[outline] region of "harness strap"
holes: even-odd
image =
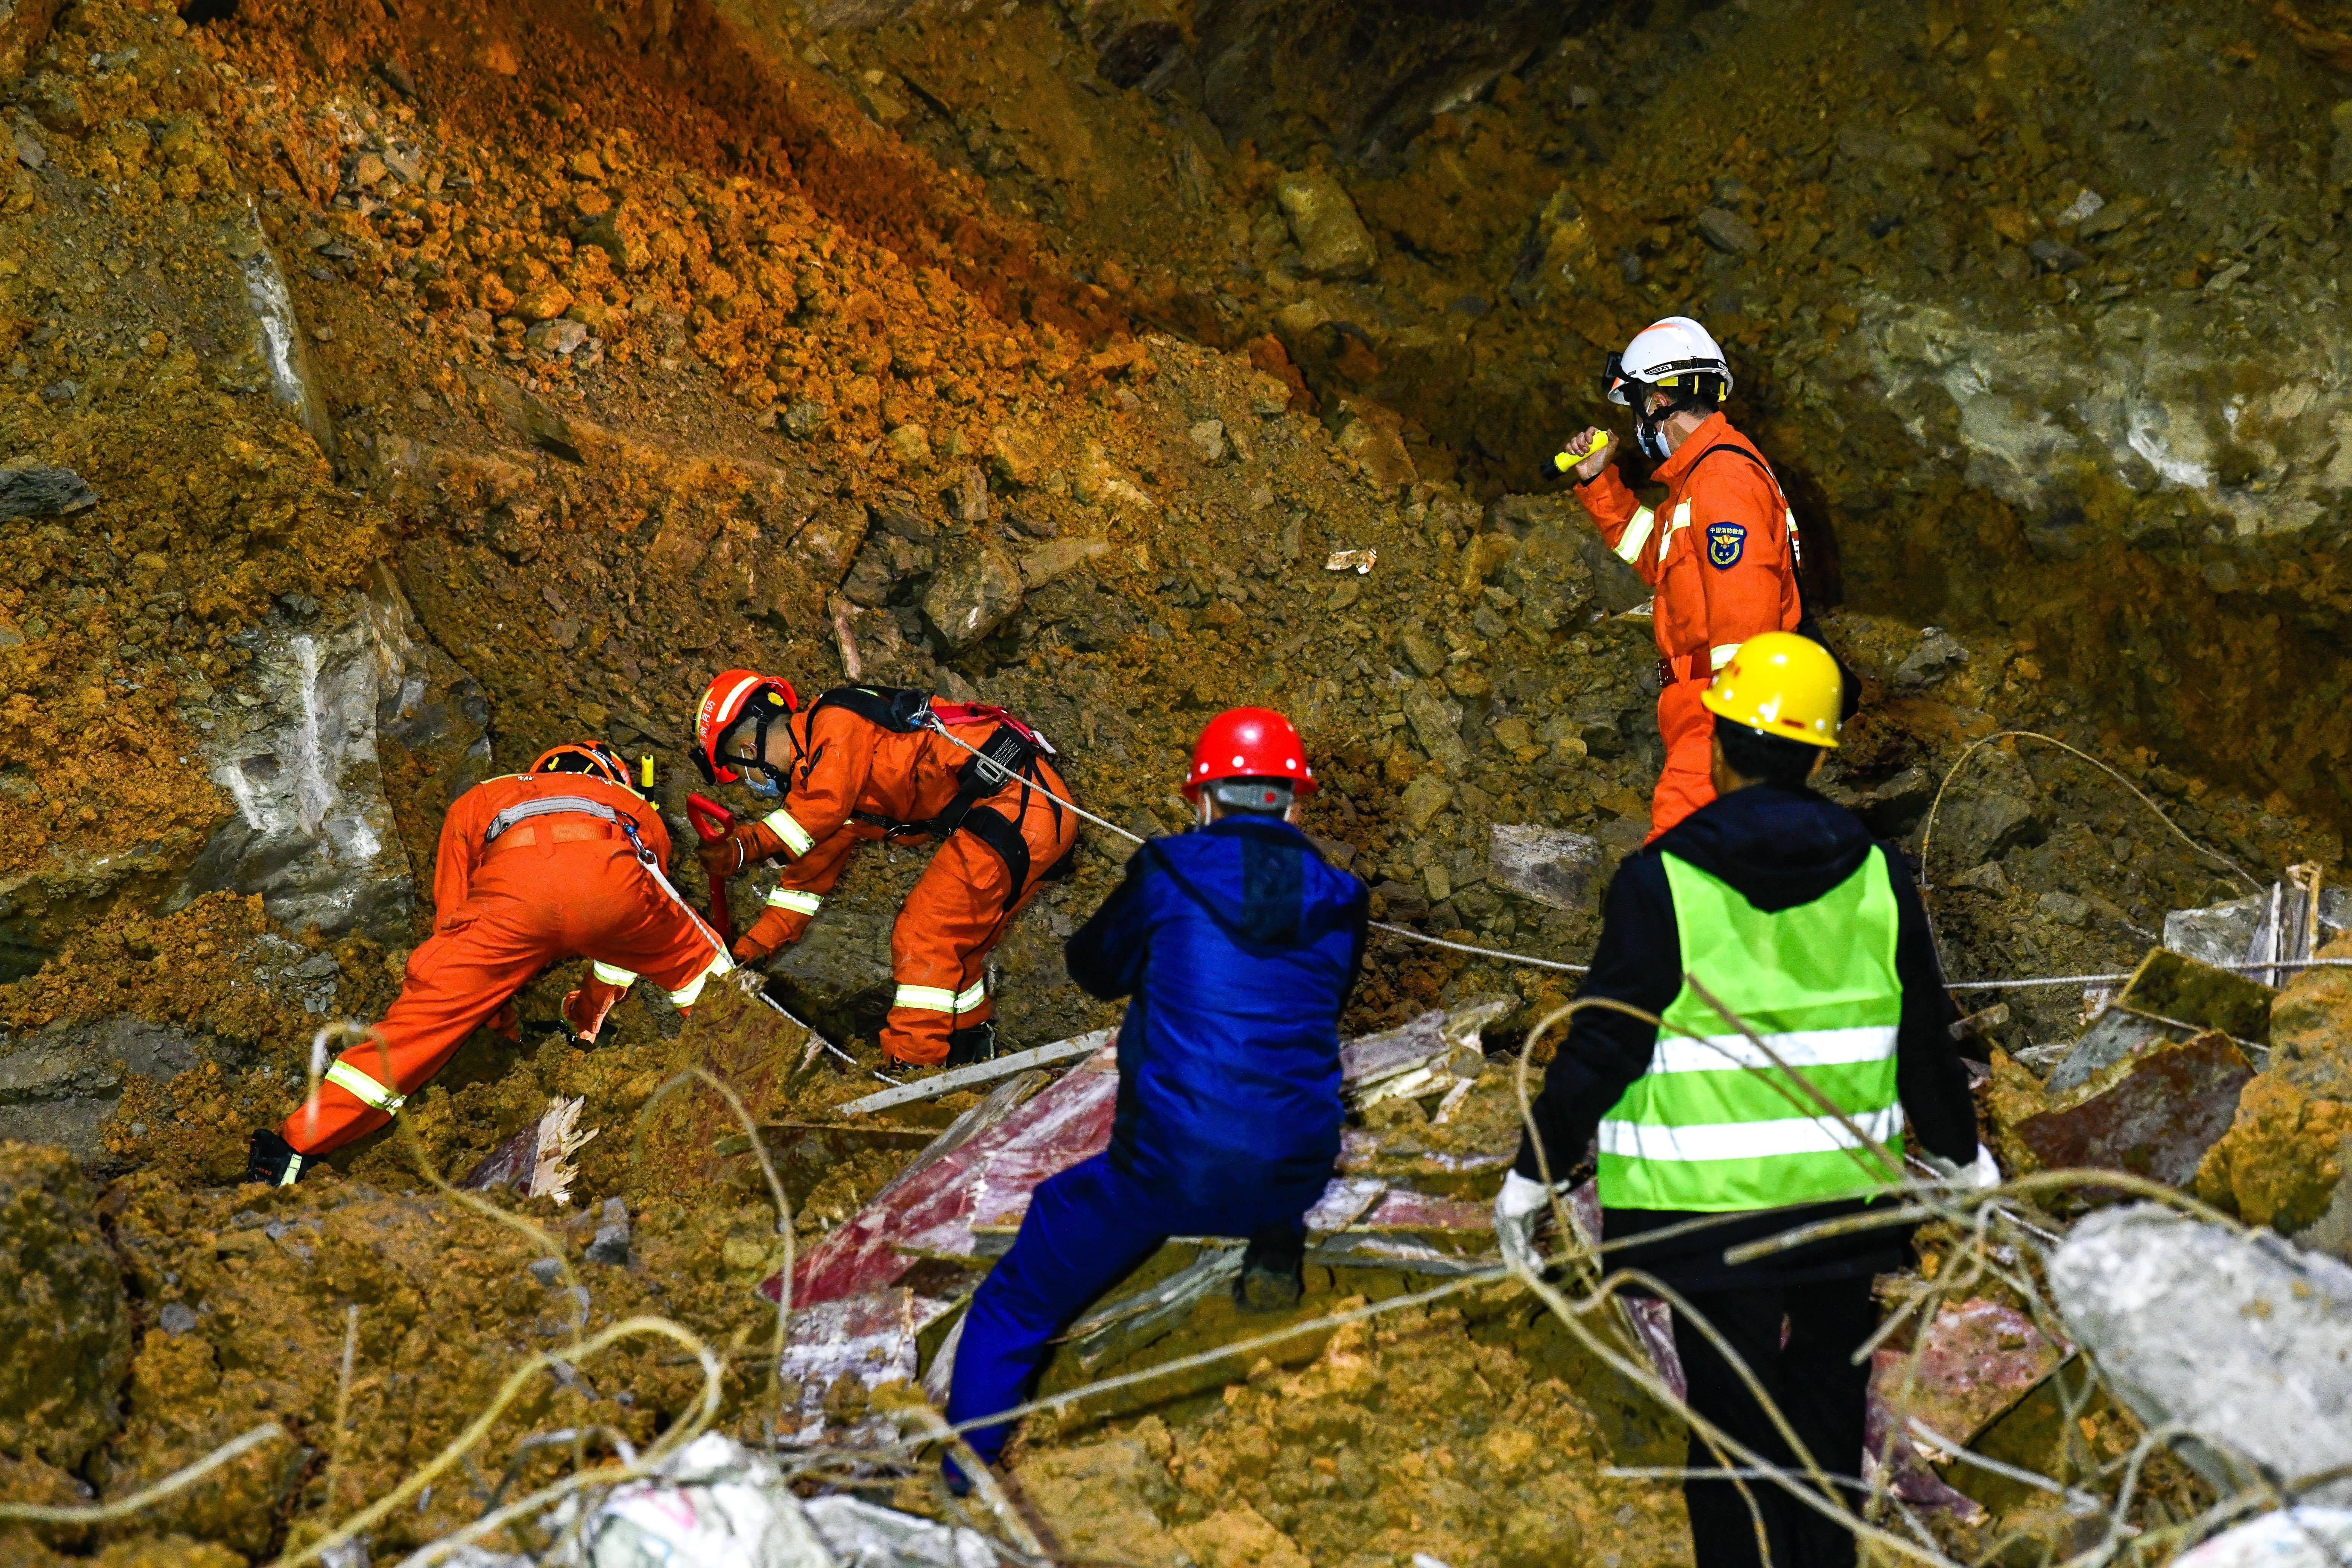
[[[493,843],[517,824],[536,816],[559,813],[583,813],[613,824],[622,824],[626,820],[609,805],[585,797],[555,795],[540,797],[507,807],[493,817],[485,831],[484,843]]]

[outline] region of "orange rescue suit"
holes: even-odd
[[[964,826],[948,833],[898,916],[890,942],[896,990],[881,1038],[886,1054],[904,1063],[935,1066],[949,1054],[950,1035],[993,1017],[984,977],[984,962],[1044,880],[1063,864],[1076,845],[1076,817],[1047,795],[1069,798],[1069,790],[1051,763],[1040,756],[1034,779],[1014,778],[973,803]],[[782,802],[762,818],[747,858],[787,860],[763,914],[736,942],[735,956],[751,961],[802,937],[859,843],[892,837],[891,825],[928,822],[950,806],[971,753],[934,731],[893,730],[842,705],[819,700],[789,721],[798,756]],[[1003,726],[989,720],[952,727],[956,739],[983,748]],[[977,822],[990,813],[1003,825]]]
[[[1575,490],[1608,545],[1655,590],[1654,634],[1660,657],[1658,721],[1665,749],[1664,765],[1654,795],[1652,840],[1715,798],[1710,764],[1713,721],[1698,700],[1718,669],[1748,637],[1770,630],[1795,631],[1801,615],[1795,570],[1795,521],[1776,483],[1755,446],[1717,412],[1706,418],[1654,473],[1668,492],[1655,510],[1641,504],[1612,465]]]
[[[624,826],[583,811],[554,811],[517,820],[492,841],[486,837],[501,812],[537,800],[569,796],[593,801],[631,820],[644,847],[666,865],[670,841],[655,806],[621,786],[581,773],[507,775],[478,784],[452,805],[441,830],[435,879],[436,930],[407,960],[403,990],[368,1041],[344,1051],[307,1103],[285,1121],[279,1135],[306,1159],[326,1153],[386,1123],[400,1103],[435,1076],[476,1027],[488,1022],[514,1039],[510,999],[543,968],[573,957],[592,960],[590,975],[563,1003],[567,1023],[592,1040],[608,1011],[639,974],[667,990],[677,1005],[691,1005],[707,977],[732,967],[710,934],[638,858]]]

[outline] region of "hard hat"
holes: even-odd
[[[1699,700],[1715,715],[1766,734],[1827,749],[1840,745],[1843,680],[1835,659],[1822,646],[1796,633],[1774,631],[1758,635],[1740,645]]]
[[[759,724],[756,751],[763,753],[766,731],[776,718],[789,718],[801,705],[790,681],[738,668],[721,673],[707,686],[696,711],[691,753],[706,783],[734,783],[740,775],[735,767],[720,763],[717,748],[738,722],[750,716]],[[762,763],[761,771],[774,773]]]
[[[1191,770],[1181,790],[1188,800],[1196,800],[1202,785],[1226,779],[1269,779],[1287,782],[1297,795],[1311,795],[1318,788],[1297,730],[1284,715],[1265,708],[1245,707],[1226,710],[1208,721],[1196,742]]]
[[[529,768],[530,773],[583,773],[638,793],[626,761],[614,747],[600,740],[562,743],[544,752]]]
[[[1608,400],[1622,406],[1633,406],[1626,384],[1636,383],[1696,397],[1708,405],[1723,402],[1734,382],[1721,347],[1696,320],[1675,315],[1657,321],[1635,335],[1622,353],[1610,356],[1606,371]]]

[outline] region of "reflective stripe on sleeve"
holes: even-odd
[[[1741,645],[1733,644],[1729,645],[1715,645],[1709,649],[1710,668],[1719,671],[1734,658]]]
[[[635,973],[598,961],[592,963],[592,973],[596,980],[604,984],[625,988],[633,984],[638,977]]]
[[[1637,509],[1615,549],[1615,553],[1629,564],[1636,562],[1648,540],[1654,525],[1654,511],[1646,506]]]
[[[787,812],[780,808],[763,818],[763,824],[782,840],[788,853],[796,858],[806,853],[814,845],[814,837]]]
[[[893,1004],[897,1007],[959,1014],[975,1010],[985,998],[985,983],[984,978],[960,994],[940,987],[901,984],[897,988]]]
[[[682,1008],[692,1006],[698,998],[708,980],[716,975],[722,975],[731,971],[734,966],[730,959],[723,955],[714,957],[709,964],[683,987],[669,993],[669,999],[674,1005]]]
[[[394,1114],[404,1102],[404,1096],[387,1088],[346,1060],[337,1059],[326,1071],[323,1081],[343,1089],[371,1109],[389,1114]]]
[[[778,888],[767,895],[766,903],[768,907],[811,916],[814,916],[820,910],[824,901],[823,895],[808,891]]]

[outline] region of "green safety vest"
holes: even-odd
[[[1664,1013],[1648,1072],[1629,1089],[1598,1126],[1598,1198],[1605,1207],[1710,1212],[1761,1209],[1866,1195],[1895,1179],[1880,1160],[1689,985],[1694,975],[1786,1063],[1899,1161],[1904,1120],[1897,1092],[1895,1050],[1903,993],[1896,973],[1897,909],[1883,851],[1876,847],[1848,879],[1810,903],[1770,913],[1757,910],[1734,888],[1668,853],[1663,857],[1675,912],[1684,985]]]

